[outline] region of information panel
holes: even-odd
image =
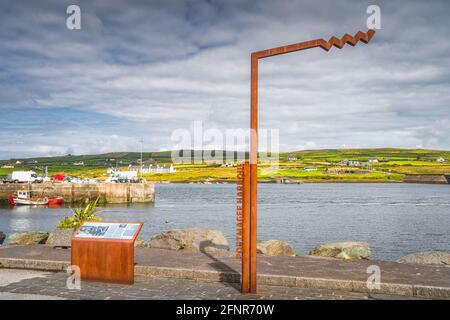
[[[139,231],[142,224],[140,223],[136,223],[96,222],[85,222],[81,227],[74,237],[77,238],[106,239],[132,240]]]

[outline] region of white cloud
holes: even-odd
[[[23,108],[39,109],[50,114],[55,108],[90,113],[100,119],[75,140],[67,131],[67,127],[57,127],[47,131],[45,124],[35,124],[43,129],[27,133],[27,128],[21,128],[27,138],[23,144],[5,146],[0,155],[15,156],[26,153],[47,154],[64,153],[69,148],[76,153],[94,153],[105,151],[137,150],[137,140],[144,135],[147,150],[169,149],[173,146],[170,140],[171,132],[178,128],[188,128],[192,121],[203,120],[206,126],[221,129],[247,127],[249,120],[249,56],[252,51],[294,42],[364,30],[368,1],[250,1],[164,1],[138,2],[126,5],[120,1],[80,1],[83,22],[81,31],[65,30],[65,8],[61,3],[52,1],[35,3],[28,1],[0,5],[2,27],[0,32],[0,109],[13,114]],[[280,129],[281,149],[351,147],[414,147],[418,145],[449,150],[450,72],[449,42],[443,41],[450,30],[446,15],[449,5],[444,1],[429,4],[418,1],[391,2],[381,1],[383,27],[368,45],[347,46],[341,50],[334,48],[327,53],[320,49],[267,59],[260,62],[260,126]],[[116,124],[107,128],[101,122],[104,117],[117,118]],[[0,136],[12,136],[11,126],[0,126]]]

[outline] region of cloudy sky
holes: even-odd
[[[317,49],[270,58],[260,61],[260,127],[279,129],[281,151],[308,149],[352,147],[410,147],[450,149],[450,1],[383,1],[253,0],[69,1],[32,1],[2,0],[0,5],[0,159],[28,156],[48,156],[68,153],[83,154],[116,151],[139,151],[141,136],[147,151],[169,150],[178,146],[170,137],[176,129],[190,129],[194,121],[202,121],[204,129],[220,129],[247,128],[249,121],[249,60],[251,52],[280,45],[366,30],[366,8],[371,3],[381,7],[381,26],[371,43],[332,49],[328,52]],[[81,30],[68,30],[66,9],[71,3],[81,6]]]

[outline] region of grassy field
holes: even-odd
[[[264,180],[269,180],[279,178],[288,178],[295,181],[314,182],[338,181],[347,182],[382,182],[401,181],[406,174],[437,174],[450,173],[450,151],[434,150],[382,148],[384,149],[346,149],[312,150],[284,153],[279,153],[278,169],[274,171],[269,169],[265,164],[260,165],[259,177]],[[14,170],[33,170],[42,176],[44,167],[48,167],[49,176],[59,173],[78,177],[103,179],[107,177],[107,168],[117,166],[124,170],[130,165],[137,165],[141,153],[122,152],[97,155],[68,156],[41,158],[2,160],[0,166],[7,164],[14,164],[15,169],[0,168],[0,176],[6,176]],[[201,163],[199,164],[175,164],[176,172],[163,174],[144,174],[145,180],[154,181],[194,182],[205,181],[234,181],[236,177],[236,167],[221,167],[216,164]],[[379,161],[371,165],[367,173],[329,173],[326,169],[351,169],[342,164],[342,160],[349,160],[367,162],[369,158],[374,158]],[[144,164],[171,164],[171,150],[162,152],[145,152],[143,156]],[[202,158],[201,153],[194,156],[194,152],[186,151],[197,161]],[[357,170],[368,170],[367,166],[359,168],[350,168]],[[83,161],[83,165],[77,166],[73,163]],[[437,162],[437,158],[443,158],[445,162]],[[289,161],[289,157],[296,157],[296,160]],[[17,160],[22,161],[20,165],[15,164]]]
[[[175,173],[155,174],[144,174],[143,176],[146,180],[153,181],[175,181],[179,182],[183,181],[185,182],[194,181],[206,181],[209,179],[213,180],[230,181],[234,181],[236,178],[236,168],[233,167],[229,168],[224,168],[212,166],[207,166],[203,167],[194,165],[192,166],[184,166],[180,168],[175,167],[177,171]]]

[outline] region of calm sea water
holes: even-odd
[[[450,185],[382,184],[346,184],[314,184],[292,185],[260,184],[259,189],[259,212],[258,239],[279,239],[287,241],[292,244],[298,253],[307,254],[315,245],[326,242],[355,240],[368,242],[372,247],[374,258],[393,260],[412,252],[428,250],[450,251]],[[101,209],[101,215],[105,221],[141,221],[145,223],[140,236],[146,239],[164,230],[176,228],[205,227],[223,230],[232,245],[234,243],[235,213],[235,185],[164,184],[156,186],[156,201],[154,205],[110,205]],[[0,230],[8,234],[32,230],[40,230],[51,231],[62,217],[70,214],[70,208],[61,208],[57,209],[1,206],[0,211]]]

